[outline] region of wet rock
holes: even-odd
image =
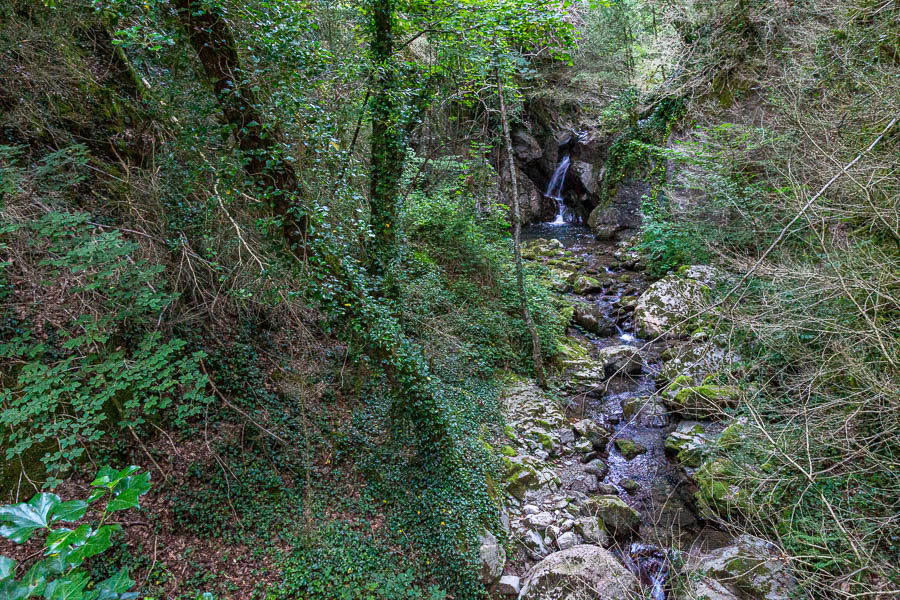
[[[619,486],[623,488],[627,493],[632,494],[636,493],[640,488],[639,484],[635,480],[628,478],[624,478],[619,481]]]
[[[599,459],[595,459],[584,465],[583,470],[587,473],[595,476],[600,479],[606,476],[609,470],[608,465]]]
[[[577,303],[573,315],[573,321],[579,326],[589,332],[601,337],[607,337],[615,334],[615,322],[607,317],[599,306],[593,304]]]
[[[689,580],[703,585],[703,590],[706,594],[726,591],[721,595],[708,597],[717,600],[722,598],[743,597],[765,600],[787,600],[797,588],[797,582],[776,546],[762,539],[748,535],[740,535],[732,544],[702,555],[688,566]],[[702,597],[693,594],[692,598]]]
[[[678,336],[687,335],[695,329],[698,323],[698,313],[702,310],[709,291],[708,287],[699,281],[674,275],[670,275],[652,284],[638,299],[634,313],[636,334],[640,337],[649,339],[659,336]]]
[[[585,295],[602,291],[603,285],[600,281],[592,277],[585,275],[575,277],[573,284],[574,292],[579,295]]]
[[[506,575],[501,577],[496,587],[496,592],[503,596],[516,597],[519,595],[521,586],[519,577],[512,575]]]
[[[628,539],[638,531],[640,526],[640,515],[636,510],[630,507],[617,496],[597,496],[589,499],[581,509],[589,516],[593,516],[600,519],[607,531],[614,537],[618,539]]]
[[[639,350],[633,346],[623,345],[617,345],[604,348],[599,351],[599,360],[603,363],[604,367],[605,375],[609,377],[617,375],[636,375],[642,372],[643,366],[643,359]]]
[[[595,449],[603,451],[609,442],[610,434],[606,429],[596,422],[590,419],[584,419],[573,424],[572,428],[576,435],[589,441]]]
[[[490,531],[484,530],[479,538],[480,572],[481,581],[486,585],[490,585],[496,581],[501,575],[506,562],[506,556],[505,551],[496,538]]]
[[[570,168],[577,177],[583,188],[589,195],[594,196],[599,192],[598,176],[594,173],[593,166],[589,163],[582,161],[572,161]]]
[[[627,438],[620,438],[615,441],[615,445],[620,454],[627,460],[631,460],[637,456],[646,453],[648,449],[644,445]]]
[[[670,422],[669,412],[664,403],[657,397],[637,397],[635,398],[629,398],[622,401],[623,415],[625,419],[633,420],[645,426],[652,427],[665,427]]]
[[[533,567],[526,576],[518,600],[579,600],[585,598],[601,598],[605,600],[623,600],[638,593],[639,585],[634,575],[618,562],[614,555],[599,546],[589,545],[578,545],[552,554]]]

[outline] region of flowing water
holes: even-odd
[[[556,200],[558,207],[557,214],[554,221],[549,224],[555,226],[564,225],[565,205],[562,196],[562,190],[567,172],[570,165],[570,157],[567,155],[562,158],[555,171],[549,183],[545,195],[550,198]]]
[[[626,273],[626,268],[614,255],[616,248],[614,244],[596,241],[586,228],[564,223],[558,215],[557,222],[538,224],[522,232],[525,239],[556,238],[570,251],[582,257],[589,272],[608,275],[612,282],[602,292],[572,299],[592,303],[615,324],[614,334],[606,337],[587,335],[587,339],[597,348],[624,344],[641,348],[647,359],[643,373],[634,377],[614,377],[600,384],[595,392],[578,394],[569,399],[569,414],[574,418],[589,417],[613,430],[613,438],[607,449],[609,471],[601,483],[615,485],[622,499],[640,513],[643,521],[640,534],[641,541],[618,549],[619,558],[639,578],[654,600],[665,600],[669,565],[667,548],[715,545],[715,533],[709,534],[690,508],[691,500],[681,468],[666,456],[664,443],[667,436],[676,426],[675,419],[658,408],[655,379],[662,347],[653,347],[636,337],[632,315],[633,303],[622,298],[639,295],[648,286],[641,272]],[[614,443],[616,439],[629,439],[646,447],[646,452],[628,460],[619,453]],[[564,158],[557,170],[549,190],[559,193],[569,159]],[[640,408],[626,419],[622,405],[635,399],[639,407],[653,407],[648,411]],[[583,336],[572,328],[569,335]]]

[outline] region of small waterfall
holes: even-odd
[[[558,204],[558,211],[555,219],[550,225],[561,225],[565,223],[563,217],[565,208],[562,196],[562,189],[570,162],[569,156],[564,156],[558,165],[550,181],[545,195],[556,200]]]

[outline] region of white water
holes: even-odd
[[[570,162],[569,156],[564,156],[557,167],[550,181],[545,195],[556,200],[558,204],[558,211],[555,220],[549,225],[561,225],[565,224],[564,217],[564,203],[562,199],[562,189]]]

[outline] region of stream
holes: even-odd
[[[677,426],[678,418],[668,412],[656,396],[657,388],[655,381],[665,343],[649,344],[635,336],[633,314],[635,299],[649,284],[638,261],[626,256],[614,243],[597,241],[586,227],[565,222],[559,214],[556,221],[534,225],[523,231],[523,240],[558,240],[584,267],[579,271],[603,281],[602,289],[586,293],[562,292],[584,312],[597,315],[604,324],[590,333],[585,328],[569,326],[567,335],[592,346],[595,354],[605,348],[627,345],[641,350],[644,360],[640,372],[632,375],[616,374],[589,389],[567,394],[565,414],[571,421],[589,418],[612,434],[604,452],[597,453],[609,467],[599,483],[603,494],[614,493],[640,514],[641,524],[637,540],[611,549],[626,567],[634,573],[654,600],[666,600],[670,549],[704,551],[728,543],[729,536],[704,525],[694,513],[691,487],[679,465],[665,455],[665,439]],[[563,489],[573,485],[583,468],[577,461],[559,461]],[[635,444],[645,450],[636,454],[626,445],[624,456],[616,441]]]

